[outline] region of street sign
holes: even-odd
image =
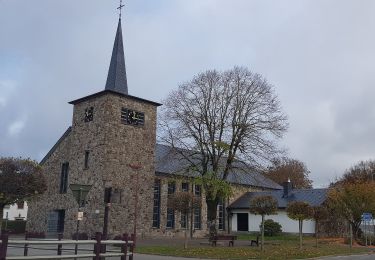
[[[362,216],[362,220],[365,221],[371,221],[373,217],[372,214],[373,213],[363,213]]]
[[[80,221],[84,220],[83,219],[83,212],[78,212],[77,216],[77,220]]]

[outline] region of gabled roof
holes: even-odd
[[[121,18],[119,18],[117,30],[114,44],[112,52],[111,60],[107,78],[105,89],[115,91],[124,94],[128,94],[127,75],[126,77],[125,59],[124,54],[122,34],[121,23]]]
[[[176,148],[160,144],[157,144],[155,153],[156,165],[156,174],[171,175],[178,175],[190,177],[197,177],[199,173],[192,171],[187,171],[190,165],[190,163],[180,154],[182,153],[176,151]],[[264,188],[271,189],[283,189],[280,185],[267,178],[262,174],[249,167],[244,164],[237,163],[236,167],[232,169],[228,176],[228,182],[235,184]],[[194,157],[190,159],[194,161]]]
[[[284,191],[282,190],[266,191],[262,192],[248,192],[243,195],[231,204],[228,208],[231,209],[249,209],[250,200],[256,197],[269,195],[273,197],[277,200],[279,210],[280,209],[285,209],[289,202],[298,201],[303,201],[307,203],[311,206],[319,206],[323,204],[327,197],[328,189],[296,189],[291,191],[287,197],[284,197]]]
[[[80,98],[69,102],[69,103],[74,105],[84,101],[88,100],[92,98],[98,97],[106,94],[109,93],[120,96],[139,101],[151,104],[155,106],[161,106],[162,104],[137,97],[134,96],[121,93],[111,90],[104,90],[99,92]]]
[[[57,148],[64,139],[71,133],[72,127],[70,126],[58,140],[55,144],[45,156],[40,162],[40,163],[42,166],[45,162]]]

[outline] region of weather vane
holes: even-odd
[[[120,0],[120,4],[119,7],[116,8],[119,9],[119,18],[121,19],[122,8],[126,5],[124,5],[122,4],[122,0]]]

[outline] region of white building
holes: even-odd
[[[26,200],[25,202],[15,203],[17,204],[9,205],[5,206],[3,214],[3,219],[13,220],[17,219],[21,220],[26,220],[27,218],[27,214],[28,206]]]
[[[231,217],[231,231],[236,232],[260,232],[261,216],[252,214],[251,215],[249,207],[252,198],[262,196],[269,195],[275,198],[278,203],[278,211],[276,215],[271,215],[265,216],[265,219],[271,219],[279,223],[282,227],[282,232],[289,233],[298,233],[299,231],[298,221],[293,220],[288,217],[285,210],[289,202],[302,201],[306,202],[312,206],[320,206],[326,199],[328,189],[292,189],[292,184],[289,182],[284,184],[283,190],[279,190],[259,192],[250,192],[246,193],[230,205],[228,208],[229,213]],[[303,233],[309,234],[315,233],[315,221],[311,220],[307,220],[303,222]]]

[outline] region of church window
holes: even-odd
[[[181,187],[182,192],[188,192],[189,190],[189,183],[183,183],[182,182]]]
[[[88,168],[89,160],[90,151],[86,150],[85,152],[84,167],[86,170]]]
[[[160,226],[160,189],[161,187],[160,180],[155,180],[154,185],[154,191],[153,210],[153,222],[152,227],[157,228],[161,227]]]
[[[196,196],[201,196],[201,185],[195,185],[194,190],[195,197]]]
[[[224,202],[222,201],[220,201],[218,205],[218,229],[221,230],[225,230],[225,215],[224,208],[225,210]]]
[[[186,230],[188,222],[188,218],[187,214],[183,213],[181,213],[181,218],[180,222],[181,224],[181,228],[185,228]],[[189,183],[185,182],[184,182],[182,183],[181,184],[181,191],[184,192],[189,192]]]
[[[65,193],[67,192],[68,184],[68,179],[69,163],[67,162],[63,163],[62,166],[60,180],[60,193]]]
[[[167,223],[166,227],[169,228],[174,228],[175,218],[175,213],[173,209],[174,208],[167,208]],[[175,182],[171,182],[169,183],[168,184],[168,196],[170,196],[174,194],[175,192]]]
[[[194,229],[201,229],[201,208],[195,208],[194,211]]]

